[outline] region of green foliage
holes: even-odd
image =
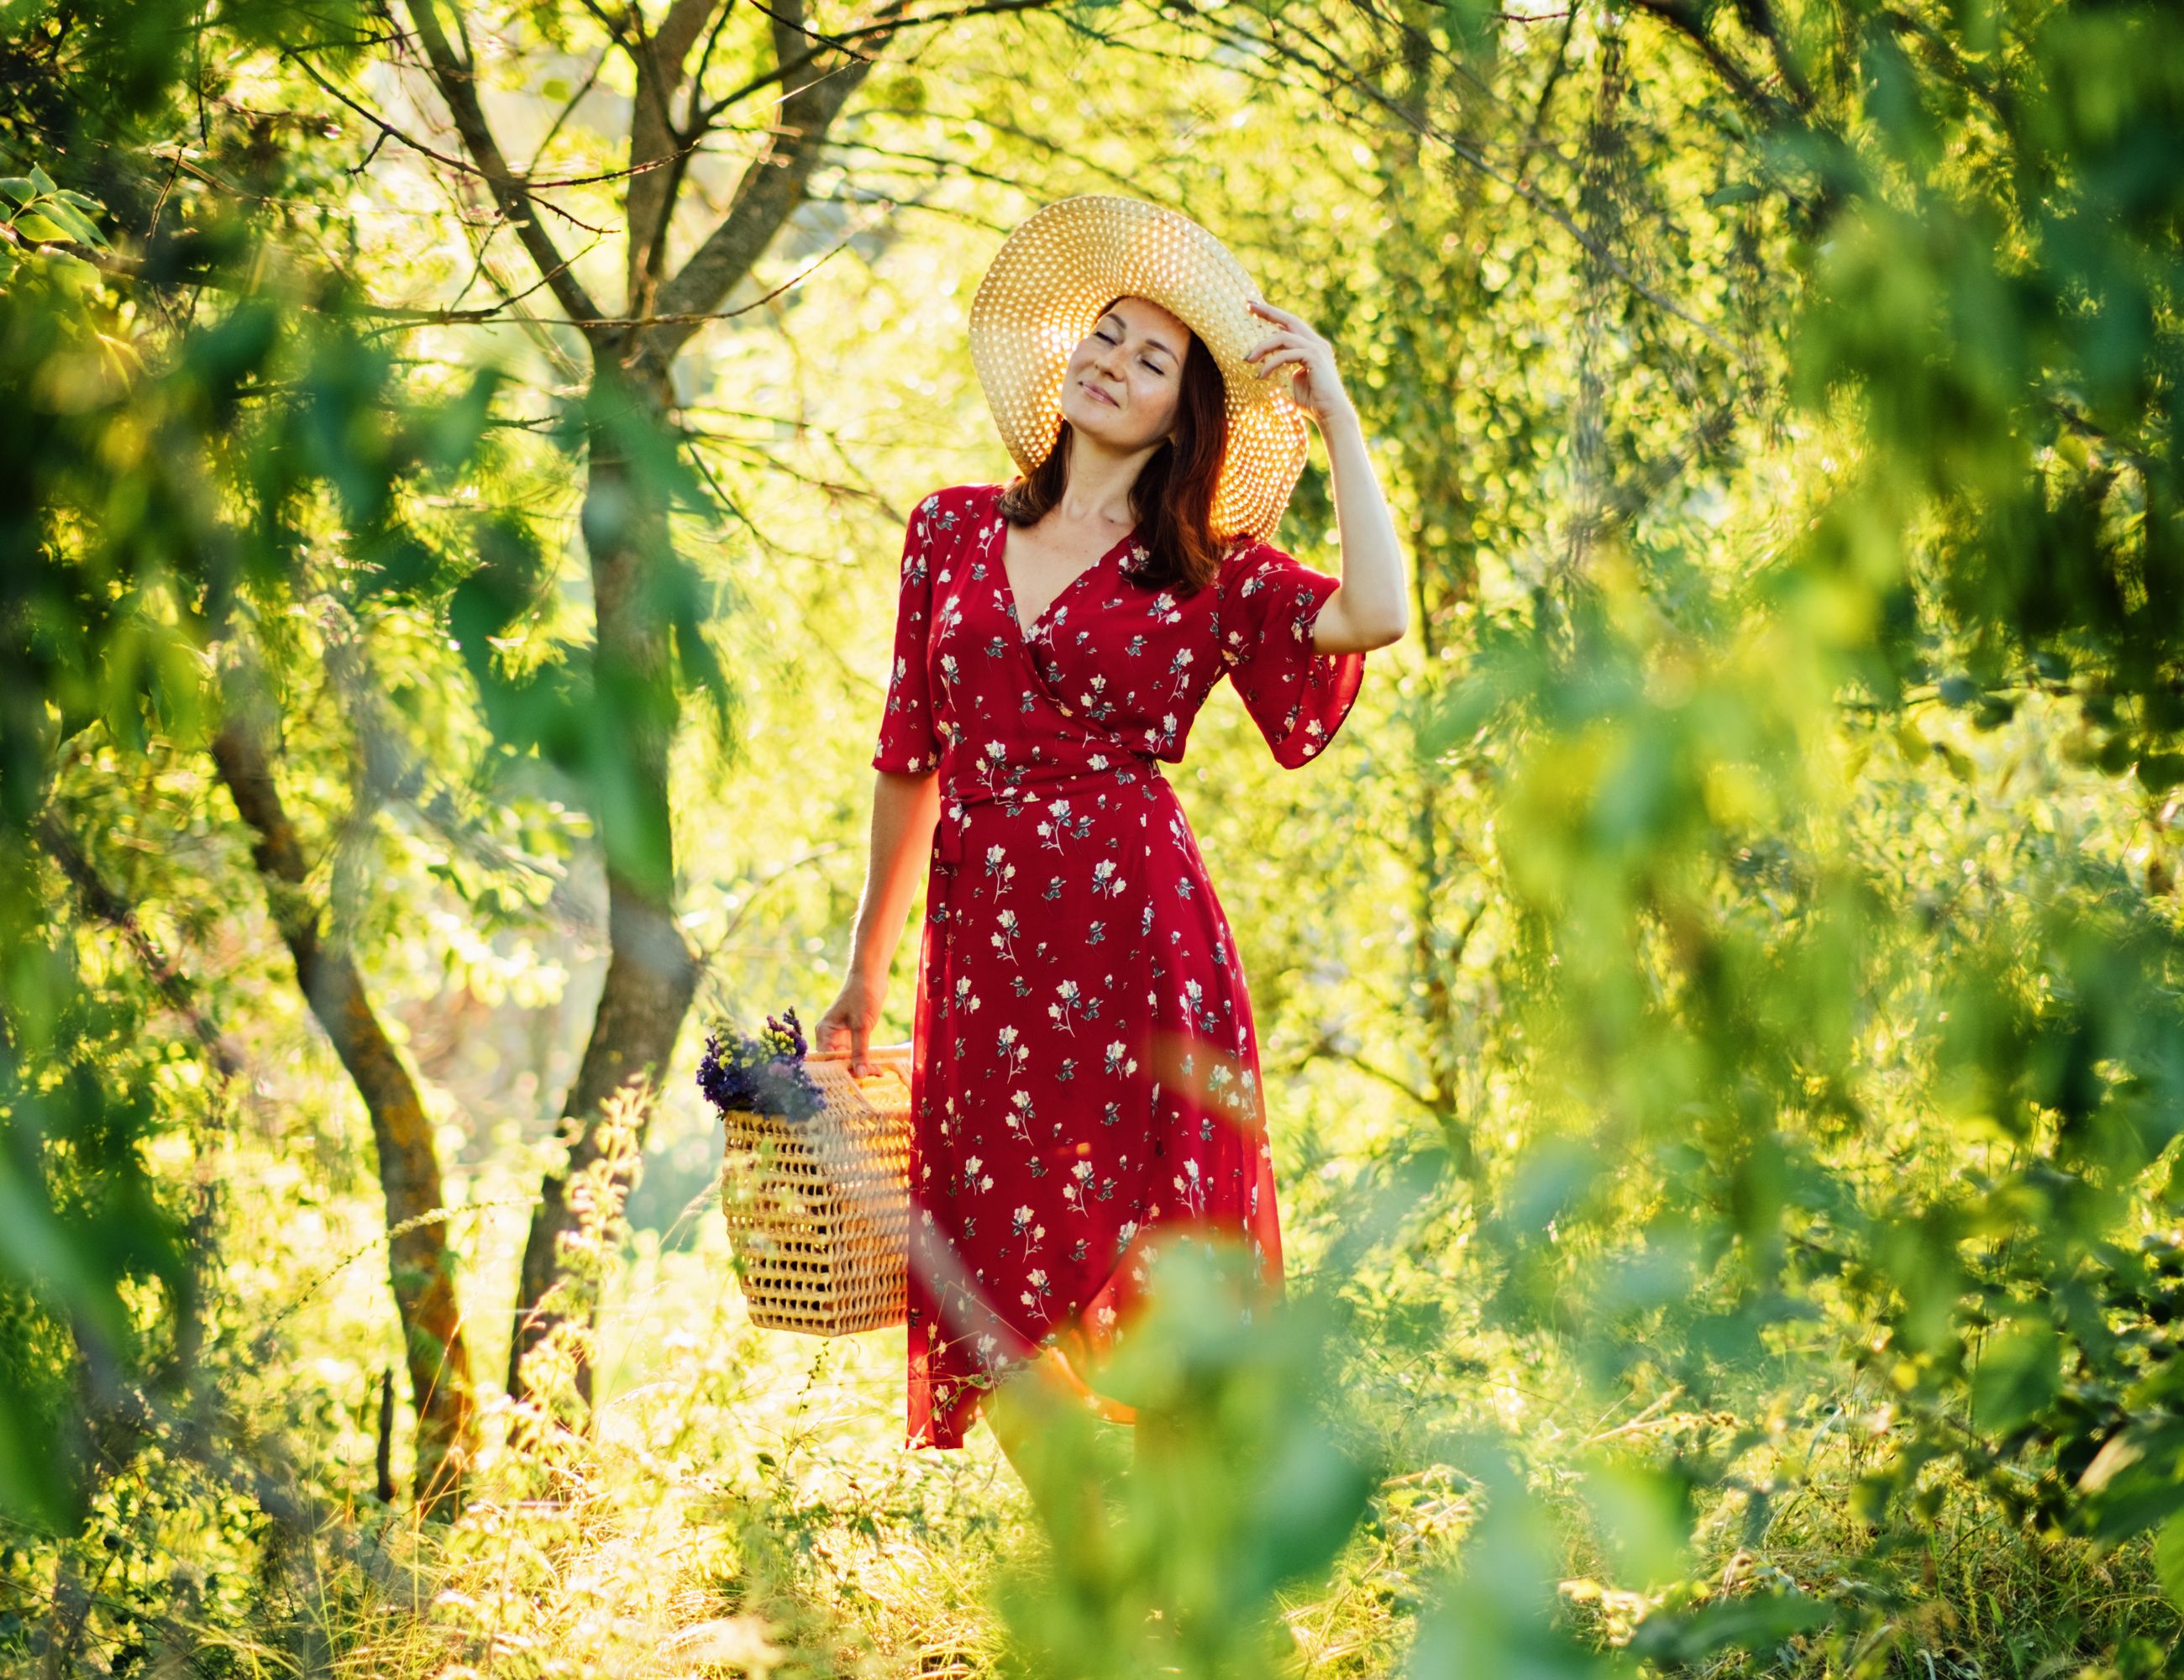
[[[2184,1052],[2176,826],[2184,772],[2177,325],[2184,44],[2173,8],[2142,3],[1580,8],[1518,19],[1474,4],[1333,10],[1230,2],[1146,19],[1105,5],[946,40],[871,79],[788,244],[845,254],[692,349],[671,382],[588,376],[588,344],[550,318],[468,319],[474,289],[521,292],[470,177],[433,208],[407,152],[304,75],[361,48],[346,11],[16,7],[0,55],[0,1650],[51,1663],[70,1614],[116,1671],[157,1660],[416,1672],[859,1672],[2153,1675],[2174,1662],[2184,1589],[2184,1401],[2178,1395]],[[638,1139],[624,1115],[571,1188],[583,1215],[532,1404],[491,1409],[472,1509],[431,1532],[379,1505],[377,1366],[400,1348],[359,1255],[377,1254],[365,1140],[309,1026],[202,748],[239,704],[270,702],[327,940],[358,954],[428,1093],[466,1280],[513,1276],[513,1238],[475,1210],[526,1205],[582,1043],[565,1001],[595,981],[601,876],[678,901],[721,1016],[824,982],[856,895],[894,514],[935,484],[1003,471],[956,342],[981,248],[959,231],[1120,177],[1231,234],[1269,292],[1334,335],[1415,559],[1418,644],[1380,654],[1331,773],[1279,776],[1216,712],[1200,725],[1187,795],[1251,975],[1274,1105],[1293,1298],[1245,1330],[1220,1269],[1186,1264],[1112,1381],[1142,1408],[1136,1465],[1074,1508],[1112,1432],[1058,1414],[1025,1511],[990,1448],[941,1464],[899,1452],[886,1339],[818,1352],[751,1332],[722,1291],[705,1113],[679,1075],[645,1167],[660,1243],[622,1218]],[[536,4],[462,19],[493,103],[543,135],[557,235],[623,203],[598,14]],[[640,554],[650,643],[594,645],[592,559]],[[1284,541],[1332,568],[1330,484],[1315,464]],[[125,926],[63,871],[48,821],[134,906]],[[705,701],[716,754],[677,735],[688,697]],[[639,741],[675,764],[666,805],[634,760]],[[165,943],[202,987],[163,984],[144,952]]]
[[[77,844],[54,787],[89,740],[140,765],[205,744],[224,712],[215,662],[253,612],[285,609],[332,518],[347,548],[358,602],[418,581],[438,564],[402,501],[456,472],[476,448],[493,383],[482,375],[454,398],[416,402],[398,386],[394,357],[354,330],[339,291],[281,286],[265,254],[213,271],[222,301],[178,330],[164,331],[68,245],[111,253],[99,202],[62,186],[36,164],[0,184],[12,236],[0,281],[0,376],[16,396],[0,426],[0,936],[10,954],[0,989],[7,1064],[0,1079],[0,1196],[11,1210],[0,1277],[23,1377],[8,1384],[8,1448],[0,1511],[63,1528],[82,1518],[101,1458],[120,1444],[99,1438],[131,1381],[155,1382],[170,1403],[189,1379],[194,1285],[176,1204],[186,1193],[150,1158],[155,1141],[195,1121],[151,1072],[184,1050],[146,1021],[148,992],[87,958],[79,942],[100,937],[76,922],[101,897],[88,880],[63,878]],[[115,140],[154,96],[141,58],[100,58],[66,64],[71,78],[114,74],[78,116],[109,122]],[[251,249],[247,225],[213,211],[201,254]],[[116,1018],[149,1035],[143,1049],[121,1048]]]
[[[2164,1522],[2183,1496],[2166,1439],[2174,1143],[2184,1126],[2178,930],[2159,813],[2145,891],[2107,848],[2071,843],[2040,811],[2074,795],[2129,811],[2119,771],[2160,794],[2180,678],[2170,452],[2176,176],[2127,162],[2180,155],[2172,18],[2145,8],[2033,8],[2004,17],[2005,51],[1981,56],[1946,23],[1864,9],[1799,41],[1817,92],[1754,104],[1802,272],[1785,375],[1818,467],[1758,570],[1708,582],[1711,531],[1664,509],[1602,534],[1580,566],[1479,615],[1474,657],[1419,735],[1429,774],[1483,776],[1507,921],[1492,969],[1496,996],[1513,1010],[1524,1118],[1478,1167],[1476,1225],[1496,1280],[1488,1316],[1519,1336],[1552,1336],[1601,1399],[1673,1394],[1751,1421],[1743,1435],[1693,1443],[1663,1461],[1708,1507],[1760,1497],[1736,1462],[1771,1433],[1763,1416],[1806,1384],[1856,1375],[1887,1399],[1886,1451],[1859,1476],[1853,1507],[1875,1538],[1850,1572],[1892,1606],[1905,1601],[1899,1559],[1957,1499],[1989,1499],[2025,1533],[2114,1546]],[[1628,1649],[1661,1661],[1696,1662],[1715,1639],[1658,1613],[1637,1621]],[[1723,1610],[1721,1640],[1755,1649],[1779,1637],[1773,1614]],[[1734,64],[1751,38],[1685,17],[1678,25]],[[2120,67],[2088,105],[2086,55]]]
[[[998,1583],[1013,1639],[1007,1672],[1056,1677],[1129,1676],[1162,1667],[1209,1679],[1274,1672],[1283,1632],[1273,1613],[1279,1590],[1322,1577],[1362,1514],[1379,1469],[1336,1422],[1329,1312],[1310,1299],[1253,1311],[1251,1257],[1208,1244],[1167,1247],[1150,1269],[1151,1310],[1124,1339],[1101,1388],[1136,1410],[1134,1463],[1105,1488],[1083,1486],[1105,1458],[1104,1426],[1065,1401],[1034,1401],[1037,1436],[1022,1456],[1034,1500],[1050,1513],[1044,1568],[1022,1570]]]
[[[1994,727],[2027,688],[2074,694],[2086,726],[2081,753],[2114,771],[2142,762],[2149,791],[2162,792],[2184,709],[2174,609],[2184,577],[2179,548],[2179,287],[2184,271],[2184,197],[2174,164],[2184,149],[2184,25],[2167,6],[2059,7],[2000,5],[1984,15],[1985,44],[1946,24],[1907,28],[1886,8],[1854,8],[1827,58],[1840,90],[1822,119],[1783,135],[1785,164],[1825,192],[1830,209],[1811,261],[1812,291],[1795,341],[1797,386],[1809,402],[1845,388],[1859,412],[1860,456],[1815,538],[1813,564],[1877,591],[1909,587],[1953,635],[1948,665],[1897,635],[1875,638],[1894,684],[1944,683],[1943,697]],[[1910,520],[1925,526],[1916,544],[1897,548],[1890,535]]]

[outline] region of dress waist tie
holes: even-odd
[[[963,833],[968,824],[970,806],[1005,802],[1022,809],[1080,787],[1130,786],[1134,768],[1150,782],[1164,782],[1155,755],[1128,749],[1109,749],[1112,757],[1130,761],[1104,769],[1072,771],[1049,781],[1003,786],[968,777],[951,782],[944,771],[940,813],[933,840],[933,861],[955,866],[965,859]]]

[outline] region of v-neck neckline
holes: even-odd
[[[1070,579],[1028,625],[1022,621],[1016,593],[1006,570],[1006,546],[1009,526],[1006,517],[996,511],[994,516],[999,539],[994,553],[994,562],[1009,619],[1016,626],[1019,639],[1028,645],[1056,608],[1091,575],[1101,570],[1137,538],[1141,526],[1135,522],[1118,542]]]

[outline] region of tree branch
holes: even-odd
[[[1439,1114],[1438,1107],[1429,1094],[1421,1092],[1400,1076],[1377,1065],[1359,1054],[1342,1047],[1335,1032],[1323,1033],[1316,1041],[1279,1065],[1279,1071],[1290,1075],[1301,1073],[1314,1061],[1324,1057],[1346,1064],[1394,1090],[1428,1113]]]
[[[838,35],[822,35],[797,25],[797,31],[816,45],[791,58],[778,59],[775,69],[759,74],[705,107],[702,115],[706,121],[757,92],[800,74],[829,49],[850,54],[868,65],[875,60],[854,52],[853,43],[864,39],[887,39],[922,28],[933,27],[975,17],[1050,8],[1055,0],[984,0],[952,11],[910,18],[896,18],[843,31]],[[778,22],[782,15],[760,6]]]
[[[470,69],[458,60],[442,29],[432,0],[407,0],[408,8],[431,67],[432,79],[449,111],[466,151],[533,261],[568,314],[582,324],[594,320],[600,313],[536,215],[531,188],[511,172],[484,115]]]
[[[1313,74],[1329,85],[1346,88],[1388,112],[1404,125],[1444,147],[1456,160],[1501,185],[1550,220],[1596,259],[1632,291],[1663,312],[1685,323],[1725,353],[1735,355],[1735,348],[1720,334],[1674,301],[1640,279],[1613,251],[1580,225],[1568,211],[1527,182],[1496,167],[1468,140],[1443,130],[1418,114],[1410,112],[1375,85],[1348,70],[1330,53],[1326,59],[1311,56],[1302,47],[1217,26],[1208,26],[1208,34],[1233,46],[1258,53],[1273,54]]]
[[[702,131],[686,136],[676,129],[671,104],[684,80],[687,58],[717,8],[726,14],[721,0],[675,0],[656,33],[640,40],[640,51],[632,53],[638,79],[631,115],[629,162],[632,176],[627,199],[627,242],[625,309],[632,316],[644,313],[661,275],[666,234],[675,194],[684,177],[687,158]]]
[[[1738,0],[1737,13],[1745,25],[1766,42],[1784,84],[1800,114],[1811,113],[1814,101],[1811,85],[1792,55],[1766,0]]]
[[[351,97],[317,70],[300,53],[290,52],[283,55],[327,95],[373,126],[383,139],[391,139],[441,165],[465,175],[488,180],[487,172],[469,160],[428,145]],[[603,184],[622,179],[628,171],[618,170],[572,176],[538,179],[534,169],[521,175],[511,173],[508,178],[534,195],[546,188]],[[586,232],[600,232],[544,198],[536,199],[540,206]],[[361,171],[370,161],[370,156],[348,170],[352,175]],[[553,138],[550,131],[540,149]],[[567,114],[556,119],[556,130]]]
[[[1689,0],[1634,0],[1636,8],[1654,16],[1686,40],[1701,54],[1734,94],[1769,124],[1779,122],[1786,115],[1786,103],[1762,88],[1752,75],[1726,53],[1708,31],[1702,13]]]
[[[717,309],[733,286],[745,277],[801,202],[828,131],[841,108],[867,75],[872,61],[852,58],[783,95],[775,135],[740,177],[727,213],[682,269],[660,287],[657,298],[662,316],[701,316]],[[806,31],[801,21],[801,0],[782,0],[788,11],[769,14],[777,65],[798,57]],[[695,331],[695,325],[669,320],[646,332],[645,356],[656,365],[665,366]]]
[[[187,1022],[218,1074],[223,1081],[235,1081],[243,1075],[241,1063],[198,1001],[196,989],[143,926],[134,905],[102,878],[59,816],[50,809],[39,818],[36,831],[39,841],[73,886],[85,913],[115,928],[131,948],[162,999]]]

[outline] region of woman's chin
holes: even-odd
[[[1063,415],[1070,421],[1073,430],[1117,453],[1129,453],[1135,445],[1118,436],[1117,410],[1089,398],[1081,398],[1073,402],[1065,399],[1061,406]]]
[[[1115,414],[1114,409],[1095,403],[1089,398],[1079,396],[1073,399],[1065,398],[1060,405],[1062,413],[1075,430],[1106,439],[1108,419]]]

